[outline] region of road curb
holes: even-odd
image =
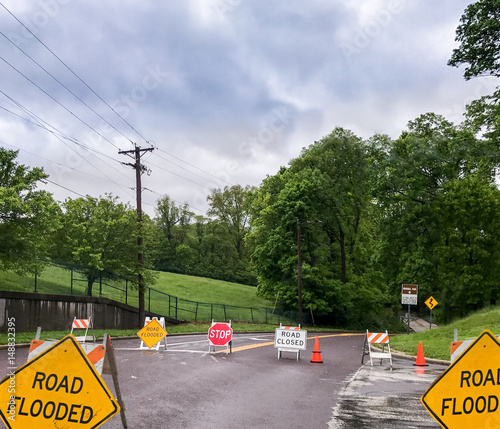
[[[410,355],[408,355],[402,352],[394,352],[391,348],[391,352],[392,356],[398,358],[408,360],[416,360],[416,356]],[[451,361],[444,360],[431,358],[425,358],[425,362],[431,363],[434,364],[445,365],[447,366],[451,364]]]

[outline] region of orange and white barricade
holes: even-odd
[[[86,354],[90,361],[94,366],[99,375],[102,375],[103,371],[104,362],[105,354],[105,345],[85,343],[80,345]],[[39,355],[46,350],[54,345],[59,340],[53,340],[45,341],[36,339],[31,341],[31,344],[29,350],[28,361],[29,361]]]
[[[364,362],[364,358],[367,354],[370,358],[370,362],[373,367],[373,359],[380,359],[381,364],[383,359],[389,359],[392,370],[392,357],[389,342],[389,335],[387,331],[384,333],[371,333],[367,330],[364,342],[363,348],[362,361],[362,365]],[[375,349],[371,346],[375,344],[382,347],[382,349]]]
[[[78,330],[85,330],[85,335],[76,337],[77,341],[85,343],[87,339],[87,337],[88,329],[91,328],[92,332],[92,337],[89,337],[89,339],[93,339],[94,344],[96,342],[96,338],[94,332],[92,320],[91,316],[87,319],[77,319],[76,316],[73,320],[71,330],[71,335],[75,329]]]

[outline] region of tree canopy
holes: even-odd
[[[49,243],[49,236],[57,224],[57,214],[60,208],[48,192],[37,189],[38,184],[48,177],[40,168],[30,168],[15,161],[19,152],[0,148],[0,268],[36,273],[42,269],[39,259],[45,256]]]
[[[51,255],[55,260],[77,264],[75,268],[87,277],[87,294],[91,296],[94,282],[103,278],[113,278],[119,275],[133,282],[136,282],[136,274],[139,268],[137,258],[137,231],[136,212],[129,206],[118,202],[116,197],[108,196],[98,198],[88,197],[66,200],[63,205],[63,212],[60,217],[60,226],[56,233]]]
[[[500,77],[500,0],[480,0],[469,5],[462,16],[456,31],[456,41],[460,42],[460,46],[454,50],[448,64],[454,66],[466,65],[464,73],[464,77],[468,80],[474,77],[490,75],[496,77]]]
[[[302,151],[301,156],[291,161],[289,168],[282,168],[279,173],[266,179],[256,194],[252,210],[252,231],[249,237],[255,247],[253,258],[259,278],[259,293],[266,297],[278,299],[288,308],[297,308],[298,240],[297,227],[300,226],[303,291],[303,306],[317,316],[328,315],[335,324],[358,324],[363,320],[368,321],[373,315],[373,309],[382,304],[383,282],[373,280],[381,276],[372,259],[372,238],[373,227],[371,194],[368,184],[369,169],[368,152],[362,140],[349,131],[337,127],[332,133]]]

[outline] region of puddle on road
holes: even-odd
[[[395,362],[393,370],[386,366],[376,366],[364,365],[347,381],[344,389],[341,393],[337,405],[333,410],[332,419],[329,424],[329,429],[362,428],[393,428],[402,429],[440,427],[428,413],[420,402],[420,397],[446,367],[438,365],[431,365],[424,367],[416,367],[406,362]]]

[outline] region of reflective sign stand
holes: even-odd
[[[149,348],[142,340],[140,345],[139,350],[155,350],[160,351],[160,347],[164,347],[165,352],[167,349],[167,337],[165,336],[164,338],[157,343],[153,347]],[[164,330],[166,330],[165,318],[164,317],[160,317],[159,319],[155,317],[151,318],[152,317],[146,317],[144,326],[147,326],[153,319],[157,320]]]
[[[298,362],[300,359],[300,351],[303,350],[307,350],[304,348],[294,348],[280,347],[275,344],[275,348],[279,349],[278,350],[278,359],[281,359],[281,355],[283,351],[284,352],[296,353],[296,358]],[[276,329],[275,334],[275,338],[276,336],[276,331],[281,330],[289,330],[305,332],[305,336],[307,339],[307,331],[305,331],[301,330],[301,324],[297,327],[292,327],[284,326],[280,322],[280,327]],[[275,340],[276,342],[276,337]]]
[[[209,338],[209,344],[208,353],[212,354],[216,352],[216,348],[215,350],[216,345],[212,343]],[[232,353],[232,338],[226,345],[221,347],[226,347],[226,354]],[[215,322],[212,318],[211,327],[220,322]],[[223,322],[230,327],[231,327],[231,319],[228,323]]]
[[[85,343],[87,339],[92,340],[95,344],[96,338],[93,325],[92,317],[91,316],[87,319],[78,319],[74,317],[70,333],[73,334],[73,331],[76,330],[80,331],[85,330],[85,334],[82,336],[75,336],[78,342]],[[90,326],[92,332],[92,336],[87,336],[88,330]]]

